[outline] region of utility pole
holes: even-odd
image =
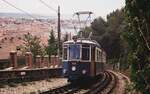
[[[58,6],[58,28],[57,26],[58,32],[58,55],[60,58],[60,55],[61,43],[60,41],[61,35],[60,36],[61,32],[60,21],[60,6]]]

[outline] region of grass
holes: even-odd
[[[41,93],[40,89],[39,91],[38,89],[38,93]]]
[[[16,84],[11,82],[11,83],[8,84],[8,86],[13,87],[17,87],[17,85]]]
[[[36,92],[34,91],[30,92],[23,92],[23,94],[36,94]]]
[[[30,94],[37,94],[35,93],[37,92],[34,91],[30,92]]]
[[[5,88],[5,85],[0,83],[0,88]]]
[[[28,94],[30,93],[24,92],[22,93],[24,94]]]
[[[51,82],[51,80],[49,79],[46,80],[47,82]]]
[[[31,85],[34,85],[36,83],[34,82],[30,82]]]
[[[24,82],[20,84],[23,86],[27,86],[27,83]]]

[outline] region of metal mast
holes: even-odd
[[[58,29],[57,27],[58,31],[58,56],[60,56],[61,43],[60,41],[61,35],[60,36],[61,32],[60,21],[60,6],[58,6]]]

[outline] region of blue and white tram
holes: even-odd
[[[86,39],[77,39],[77,37],[74,37],[73,40],[70,40],[63,43],[63,75],[68,78],[68,81],[73,81],[83,79],[92,78],[98,75],[104,71],[104,65],[106,62],[106,56],[105,52],[101,49],[100,45],[95,41],[90,40]]]

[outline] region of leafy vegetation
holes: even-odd
[[[31,35],[30,33],[26,34],[25,34],[23,39],[24,41],[24,45],[22,45],[18,48],[21,48],[23,54],[25,54],[25,52],[31,52],[33,55],[34,63],[35,61],[35,59],[37,55],[39,55],[43,58],[47,53],[49,55],[49,59],[50,61],[50,56],[53,55],[57,55],[57,48],[58,50],[57,45],[57,40],[56,42],[57,38],[56,40],[53,29],[50,33],[49,39],[48,42],[48,46],[46,46],[43,44],[41,44],[41,41],[39,37]]]
[[[42,52],[42,48],[40,38],[36,36],[34,36],[29,33],[27,34],[25,34],[23,39],[24,41],[24,45],[22,45],[21,49],[22,47],[22,51],[23,53],[27,52],[31,52],[33,55],[34,63],[35,61],[36,56],[41,54]]]
[[[0,88],[5,88],[5,85],[1,83],[0,84]]]
[[[36,91],[32,91],[32,92],[29,93],[31,94],[36,94]]]
[[[149,94],[150,90],[150,64],[149,66],[150,58],[150,52],[149,54],[150,48],[150,1],[148,0],[126,0],[126,6],[120,10],[117,10],[107,15],[107,19],[106,21],[102,18],[100,17],[96,19],[92,22],[91,26],[84,29],[82,34],[83,34],[86,38],[89,33],[88,29],[89,31],[94,33],[92,39],[94,39],[98,41],[104,49],[106,51],[108,60],[110,62],[118,65],[119,63],[120,69],[126,69],[131,68],[131,79],[133,83],[132,88],[137,90],[144,94]]]
[[[58,50],[57,45],[56,38],[55,37],[53,29],[50,33],[50,34],[48,42],[48,46],[46,48],[46,52],[49,56],[49,60],[50,60],[50,56],[53,55],[57,55],[57,48]]]
[[[119,62],[120,64],[120,69],[124,69],[128,68],[128,65],[126,60],[128,51],[128,44],[124,40],[122,36],[122,33],[126,31],[125,26],[126,28],[125,18],[124,9],[120,9],[119,11],[117,8],[117,10],[107,15],[107,19],[106,21],[102,18],[100,17],[94,20],[91,25],[90,27],[87,27],[83,30],[82,35],[87,38],[91,31],[93,33],[91,38],[98,41],[101,45],[104,50],[106,51],[107,55],[107,57],[110,63],[114,63],[114,65],[118,65]],[[80,35],[80,32],[79,33]]]
[[[22,86],[26,86],[29,85],[25,82],[22,82],[21,84]]]
[[[58,47],[58,39],[55,37],[54,32],[55,31],[51,30],[50,35],[48,41],[48,46],[46,48],[46,54],[50,55],[49,56],[53,55],[57,55]],[[62,42],[67,41],[69,38],[69,34],[67,33],[66,32],[64,36],[62,41],[61,39],[60,42],[61,44],[60,44],[62,48],[62,43]],[[60,53],[62,54],[62,49],[61,47],[60,49]]]
[[[128,62],[130,62],[131,66],[131,79],[134,83],[135,84],[134,88],[137,90],[141,91],[141,93],[145,94],[149,94],[150,90],[150,64],[149,66],[150,58],[149,60],[150,55],[149,51],[150,51],[150,30],[150,0],[126,0],[126,5],[125,10],[127,25],[127,30],[124,34],[124,37],[127,41],[129,45],[129,49],[130,51],[128,57]]]
[[[17,84],[12,82],[11,82],[7,84],[9,85],[7,86],[13,87],[17,87]]]

